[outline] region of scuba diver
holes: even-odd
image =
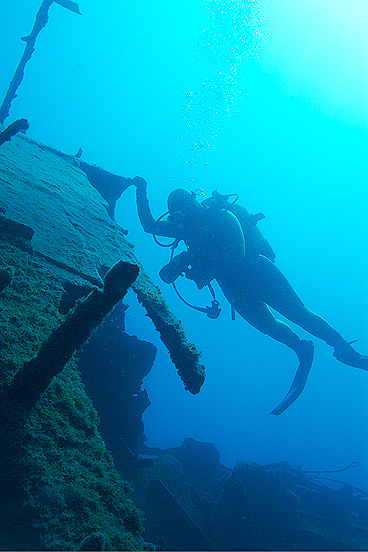
[[[300,299],[286,278],[274,263],[275,255],[272,249],[257,227],[257,222],[265,216],[261,213],[253,215],[235,201],[229,202],[230,196],[224,196],[215,191],[211,197],[199,203],[194,192],[183,189],[173,190],[168,197],[168,212],[155,221],[150,210],[147,195],[147,182],[138,176],[131,181],[136,187],[136,195],[138,215],[144,231],[153,235],[171,237],[175,239],[173,250],[179,241],[183,240],[188,250],[171,257],[170,261],[160,272],[161,278],[167,283],[173,283],[179,275],[184,273],[186,277],[195,281],[200,290],[207,284],[212,292],[211,281],[215,279],[230,304],[233,319],[236,312],[256,329],[291,348],[297,356],[300,363],[287,397],[270,413],[276,415],[281,414],[293,403],[303,390],[313,361],[314,346],[312,341],[302,339],[285,323],[275,318],[269,308],[273,309],[314,336],[321,339],[334,348],[333,356],[342,363],[368,371],[368,357],[358,354],[347,341],[321,317],[310,310]],[[219,315],[218,302],[213,300],[212,308],[207,307],[207,313],[212,319]],[[167,215],[167,220],[161,220]],[[217,307],[217,313],[212,312]]]

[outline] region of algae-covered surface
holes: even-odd
[[[11,549],[41,549],[62,550],[79,549],[82,541],[95,533],[101,533],[105,542],[105,549],[110,550],[122,549],[133,550],[145,547],[142,537],[142,516],[129,498],[130,488],[114,469],[112,458],[97,430],[98,416],[86,394],[75,367],[72,362],[60,376],[55,378],[44,396],[27,420],[24,428],[14,428],[13,458],[5,458],[6,462],[2,480],[2,496],[7,499],[2,522],[2,534],[5,538],[5,547]],[[11,517],[7,514],[12,505],[14,510]]]
[[[84,539],[95,533],[99,533],[106,549],[139,549],[143,547],[141,515],[129,498],[130,489],[114,469],[112,459],[97,429],[98,416],[84,390],[75,362],[71,361],[59,376],[55,377],[51,384],[29,416],[20,422],[15,411],[8,420],[6,448],[1,451],[1,529],[0,548],[5,549],[56,549],[63,550],[78,549]],[[1,245],[1,268],[12,266],[12,281],[1,294],[0,337],[2,380],[3,385],[24,362],[35,355],[42,343],[63,319],[57,309],[64,291],[62,283],[71,278],[65,270],[49,264],[46,260],[3,241]],[[79,277],[73,276],[73,282],[77,285],[83,283]]]
[[[74,358],[52,381],[35,406],[26,416],[15,404],[10,413],[1,408],[0,549],[14,550],[144,549],[142,514],[130,499],[130,487],[115,470],[112,458],[98,430],[98,414],[86,394]],[[0,294],[0,371],[2,394],[13,376],[24,364],[36,356],[42,345],[67,317],[60,305],[71,289],[86,293],[101,281],[99,270],[123,258],[135,260],[131,247],[124,239],[124,232],[109,219],[103,198],[92,187],[81,171],[23,137],[18,137],[0,151],[1,212],[4,222],[0,238],[0,271],[9,275]],[[31,228],[35,234],[19,232],[17,224]]]
[[[70,280],[70,275],[64,270],[51,265],[45,259],[28,253],[5,240],[1,240],[1,268],[10,267],[12,272],[11,282],[1,294],[0,329],[0,345],[2,366],[6,365],[13,366],[13,369],[19,368],[24,362],[36,354],[42,343],[63,319],[57,308],[64,293],[63,282]],[[73,275],[73,281],[77,285],[81,285],[85,282],[79,277]]]
[[[31,227],[34,231],[32,246],[35,251],[97,281],[101,278],[98,271],[102,266],[109,268],[120,259],[134,261],[133,247],[124,239],[126,233],[112,221],[107,212],[107,203],[90,184],[84,172],[69,162],[35,142],[23,136],[15,136],[10,143],[4,144],[0,150],[0,176],[1,204],[6,210],[6,217],[17,222]]]

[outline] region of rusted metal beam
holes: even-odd
[[[5,120],[9,115],[10,108],[12,102],[17,96],[16,92],[23,79],[25,67],[33,53],[36,39],[39,33],[46,24],[48,20],[48,11],[50,6],[54,1],[58,4],[80,15],[78,4],[70,0],[43,0],[43,1],[37,14],[33,28],[30,35],[21,38],[26,44],[24,52],[12,79],[0,109],[0,123],[3,124]]]

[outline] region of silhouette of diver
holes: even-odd
[[[170,193],[168,200],[169,215],[167,220],[155,220],[151,213],[147,196],[147,183],[142,177],[136,177],[131,181],[136,187],[136,194],[138,215],[144,230],[149,234],[176,238],[184,241],[190,253],[190,269],[200,275],[201,282],[209,282],[215,279],[232,307],[236,311],[249,323],[261,332],[286,345],[296,353],[300,364],[291,387],[285,398],[270,414],[280,414],[293,403],[303,390],[313,361],[314,347],[312,341],[301,340],[288,325],[274,317],[268,307],[272,307],[276,311],[314,336],[321,339],[334,348],[334,357],[342,363],[368,371],[368,357],[358,354],[349,343],[321,317],[313,312],[303,303],[280,270],[275,265],[271,255],[266,256],[249,251],[239,219],[228,209],[208,209],[196,199],[196,194],[183,189],[177,189]],[[178,275],[185,270],[179,268]]]

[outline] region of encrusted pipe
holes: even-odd
[[[18,371],[7,387],[2,389],[1,402],[1,408],[2,412],[11,410],[25,412],[30,410],[36,403],[54,376],[59,373],[72,356],[75,351],[81,347],[112,309],[125,295],[128,289],[137,277],[139,272],[138,266],[127,262],[120,261],[108,271],[104,279],[104,286],[102,290],[96,288],[84,299],[78,301],[74,309],[69,314],[61,325],[56,329],[42,346],[36,357],[26,363]]]
[[[201,352],[196,349],[195,345],[188,341],[180,322],[170,310],[164,299],[158,287],[153,284],[142,270],[140,276],[132,287],[137,295],[139,301],[143,306],[159,332],[161,339],[165,345],[176,368],[179,376],[182,380],[186,389],[193,394],[198,394],[205,379],[205,368],[200,362]]]

